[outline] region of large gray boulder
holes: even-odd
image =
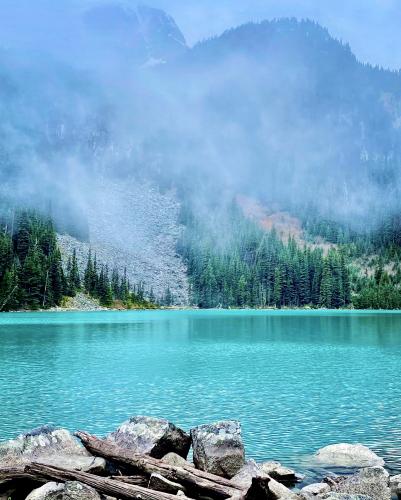
[[[342,481],[333,486],[333,490],[339,493],[357,495],[365,495],[370,496],[375,500],[391,500],[390,478],[388,472],[381,467],[362,468],[359,472],[349,477],[345,477]]]
[[[41,487],[34,490],[29,494],[26,500],[102,500],[102,497],[93,488],[78,482],[73,481],[71,482],[66,482],[65,484],[52,482],[47,483]]]
[[[160,459],[168,453],[173,452],[186,459],[190,448],[191,440],[189,435],[168,421],[169,420],[143,416],[135,416],[125,422],[114,432],[108,435],[106,439],[133,453],[146,454]]]
[[[196,468],[205,471],[228,478],[231,478],[240,471],[245,462],[245,455],[244,446],[242,440],[240,423],[236,421],[221,421],[211,424],[201,425],[191,430],[191,434],[193,450],[193,459]]]
[[[381,466],[385,464],[384,460],[377,455],[367,447],[361,444],[350,444],[342,443],[327,446],[317,451],[315,458],[319,463],[330,466],[351,467],[360,468],[364,467]]]
[[[15,439],[0,443],[0,466],[19,466],[24,465],[32,461],[53,465],[86,472],[99,473],[106,469],[106,463],[104,459],[94,457],[84,448],[77,441],[68,430],[48,426],[44,426],[33,430],[27,433],[22,434]]]

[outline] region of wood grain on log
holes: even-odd
[[[177,500],[177,496],[151,490],[137,485],[124,483],[115,479],[106,478],[82,472],[36,463],[25,466],[25,472],[35,477],[38,477],[58,482],[77,481],[93,488],[97,491],[101,493],[123,499],[152,500]]]
[[[36,477],[26,472],[24,466],[15,466],[13,467],[0,467],[0,484],[10,481],[18,481],[22,480],[35,481],[39,481]]]

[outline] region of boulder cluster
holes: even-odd
[[[309,500],[313,499],[342,500],[390,500],[401,496],[401,475],[391,477],[384,467],[384,461],[363,445],[339,444],[327,446],[318,451],[314,457],[315,462],[325,467],[348,467],[357,472],[342,476],[333,474],[321,478],[321,482],[306,485],[303,476],[275,461],[257,463],[253,460],[246,460],[239,421],[224,421],[195,427],[188,433],[166,420],[150,417],[136,416],[123,423],[113,432],[101,439],[83,432],[77,432],[75,437],[67,430],[44,426],[0,444],[0,500],[114,500],[119,499],[170,500],[178,496],[189,499],[210,500],[230,499],[235,500]],[[192,461],[187,459],[192,448]]]

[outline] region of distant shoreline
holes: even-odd
[[[0,314],[31,313],[82,313],[127,312],[168,311],[206,311],[245,312],[249,311],[260,312],[311,312],[339,312],[360,313],[364,312],[371,313],[401,313],[401,309],[366,309],[344,308],[331,309],[325,308],[272,308],[274,307],[265,308],[202,308],[187,306],[177,306],[173,307],[138,308],[123,309],[117,308],[80,309],[71,308],[56,308],[33,310],[0,311]]]

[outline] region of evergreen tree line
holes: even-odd
[[[64,270],[61,255],[57,242],[56,231],[50,218],[43,217],[34,211],[22,210],[2,217],[0,225],[0,311],[5,311],[25,309],[32,310],[49,308],[62,305],[63,297],[73,297],[79,292],[84,292],[97,299],[103,306],[111,306],[118,302],[124,307],[152,307],[155,300],[153,292],[147,293],[143,284],[131,286],[126,273],[121,277],[116,269],[110,273],[107,266],[98,264],[96,258],[89,252],[86,268],[81,277],[75,249]]]
[[[82,280],[79,275],[79,271],[75,249],[72,256],[69,260],[67,266],[68,279],[71,289],[69,290],[71,294],[75,294],[79,291],[84,291],[93,297],[98,299],[101,305],[108,307],[112,305],[117,301],[123,304],[127,307],[151,307],[155,302],[155,297],[152,288],[148,294],[143,284],[131,285],[125,269],[123,276],[120,276],[116,268],[110,273],[108,266],[103,264],[99,265],[97,261],[96,255],[92,256],[92,252],[89,250],[86,266]]]
[[[63,297],[66,293],[67,281],[63,270],[61,256],[57,243],[56,234],[51,220],[47,218],[41,218],[35,212],[22,211],[12,214],[9,219],[2,219],[0,239],[0,311],[46,308],[60,305]]]
[[[348,262],[345,252],[331,248],[326,256],[321,249],[301,246],[291,237],[286,243],[281,240],[274,230],[270,232],[264,231],[251,221],[245,219],[233,206],[230,211],[229,221],[224,228],[216,228],[212,231],[190,215],[186,219],[187,229],[180,244],[179,250],[187,262],[193,303],[201,308],[222,307],[301,307],[306,306],[332,308],[348,307],[351,302],[351,286]],[[228,234],[227,240],[222,247],[220,241],[223,234]]]

